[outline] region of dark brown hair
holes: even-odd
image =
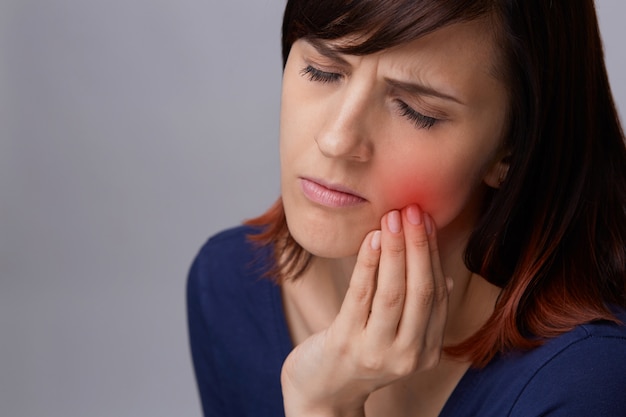
[[[542,339],[560,334],[581,323],[603,319],[615,321],[611,306],[626,306],[626,147],[608,81],[593,0],[357,0],[291,0],[287,3],[283,24],[282,50],[285,63],[292,44],[299,38],[335,39],[358,34],[358,40],[342,48],[341,53],[368,54],[413,40],[448,24],[482,18],[489,19],[501,61],[498,71],[509,91],[509,128],[505,141],[510,167],[506,178],[499,189],[489,191],[484,202],[484,210],[468,242],[465,257],[468,268],[504,290],[492,316],[478,332],[460,345],[447,348],[448,353],[469,357],[476,366],[485,365],[497,352],[537,346]],[[297,277],[307,266],[311,256],[289,236],[280,199],[269,212],[247,223],[265,227],[253,240],[275,247],[276,263],[272,272],[278,280]]]

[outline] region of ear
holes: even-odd
[[[490,187],[497,189],[499,189],[503,182],[506,180],[509,169],[510,163],[510,154],[507,154],[493,164],[487,172],[483,179],[486,184]]]

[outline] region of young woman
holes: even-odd
[[[624,139],[608,83],[592,0],[289,0],[283,22],[284,73],[280,131],[281,197],[265,215],[212,237],[195,260],[189,276],[188,305],[191,347],[204,413],[209,416],[626,416],[626,237],[626,153]]]

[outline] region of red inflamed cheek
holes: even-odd
[[[386,181],[383,185],[386,203],[391,208],[400,209],[410,204],[417,204],[424,208],[429,207],[429,202],[433,197],[433,193],[425,182],[411,178],[394,178],[396,179]]]

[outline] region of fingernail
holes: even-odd
[[[392,233],[399,233],[401,230],[401,220],[400,213],[396,210],[390,211],[387,217],[388,226],[389,228]]]
[[[424,215],[425,219],[425,225],[426,231],[428,235],[431,235],[433,230],[433,223],[431,217],[427,214]]]
[[[407,209],[407,218],[410,223],[414,225],[420,225],[422,222],[422,217],[421,212],[418,206],[416,205],[410,205]]]
[[[375,250],[379,250],[381,246],[381,232],[382,231],[379,230],[375,231],[371,238],[370,244],[372,249]]]

